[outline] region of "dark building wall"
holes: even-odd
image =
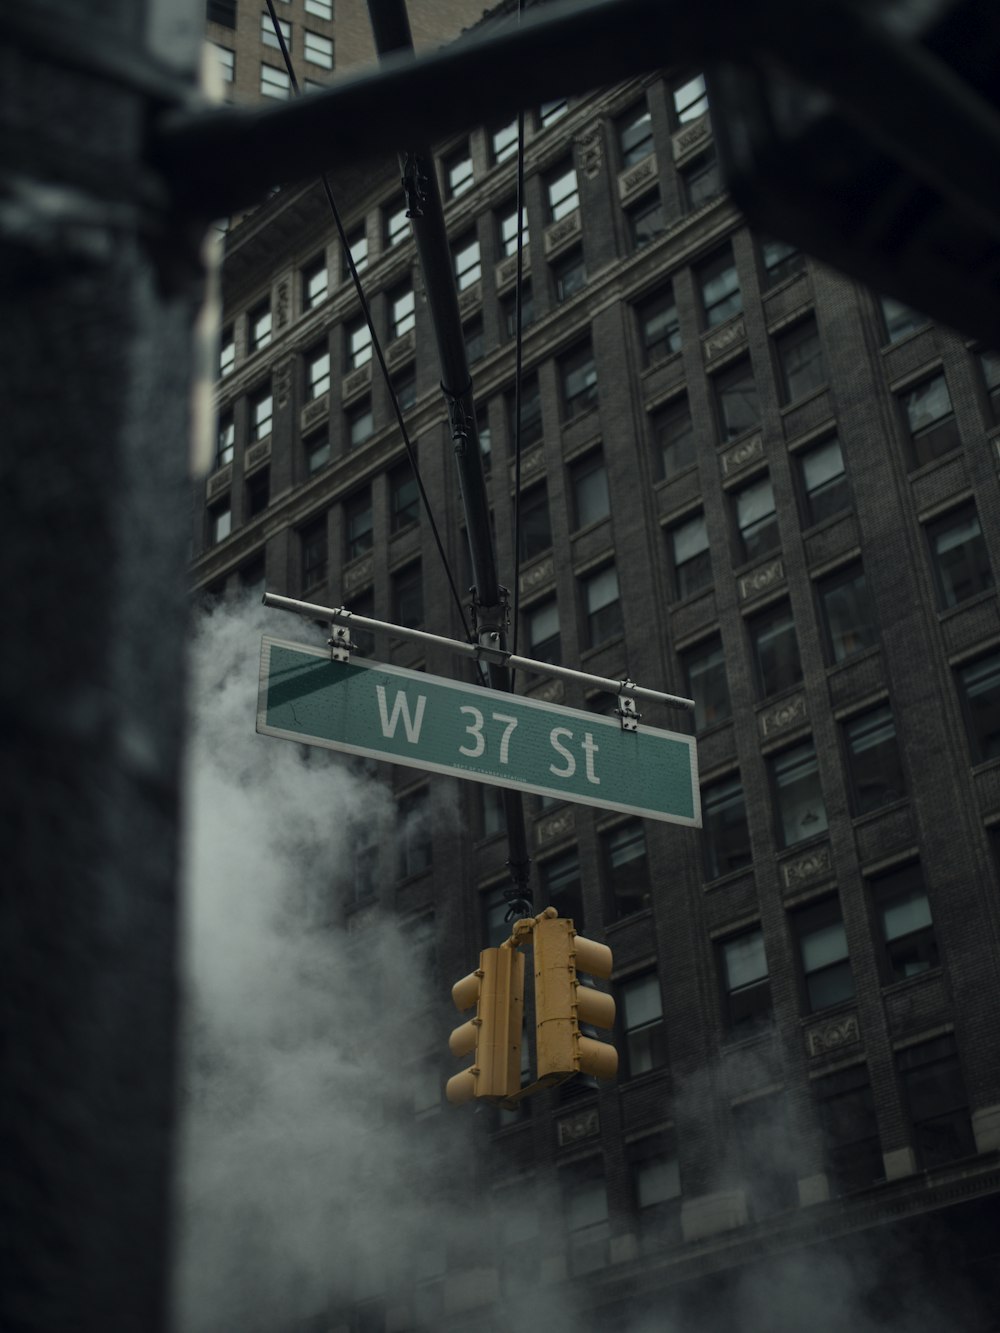
[[[602,1162],[609,1203],[606,1290],[626,1271],[660,1287],[679,1281],[692,1246],[717,1245],[723,1269],[754,1227],[770,1226],[768,1245],[791,1247],[836,1217],[843,1228],[869,1226],[946,1196],[958,1170],[988,1194],[999,1142],[996,826],[1000,818],[1000,766],[969,748],[958,672],[1000,645],[996,592],[988,578],[953,608],[939,610],[927,524],[974,500],[990,569],[1000,569],[999,439],[978,353],[954,332],[922,323],[890,342],[876,296],[804,257],[772,280],[761,244],[722,195],[685,211],[685,175],[712,144],[707,117],[676,123],[673,79],[650,79],[577,103],[545,129],[529,114],[526,196],[534,319],[524,333],[524,372],[538,375],[543,437],[524,448],[522,490],[546,483],[552,546],[521,566],[520,651],[530,655],[531,610],[556,597],[564,663],[683,692],[690,650],[719,637],[731,711],[698,733],[705,799],[731,778],[745,806],[748,857],[710,867],[702,834],[643,820],[651,903],[616,921],[602,848],[619,819],[579,805],[526,806],[538,884],[566,854],[578,857],[583,930],[613,946],[619,999],[638,977],[654,972],[663,1009],[666,1061],[594,1091],[579,1085],[544,1094],[517,1118],[490,1116],[498,1182],[512,1159],[557,1193],[595,1158]],[[207,478],[206,498],[232,497],[234,534],[213,545],[198,514],[193,580],[202,588],[234,587],[264,551],[270,589],[392,616],[393,575],[420,559],[426,626],[458,637],[460,624],[425,519],[392,532],[392,475],[406,457],[378,374],[349,367],[345,337],[359,310],[315,189],[270,199],[228,238],[225,320],[236,329],[236,369],[219,385],[220,406],[235,409],[235,461]],[[363,222],[369,242],[364,282],[391,370],[415,364],[418,400],[405,418],[463,596],[468,579],[461,509],[428,317],[410,240],[385,248],[382,220],[400,205],[394,163],[375,177],[347,182],[340,201],[349,235]],[[483,318],[485,353],[471,369],[491,435],[490,491],[503,579],[514,577],[508,400],[514,357],[501,310],[513,276],[499,249],[497,215],[513,201],[513,161],[491,166],[489,134],[470,133],[475,186],[445,206],[450,237],[478,236],[482,274],[459,296],[464,319]],[[433,909],[442,995],[483,946],[489,900],[506,881],[503,838],[482,836],[479,789],[435,781],[435,799],[456,813],[434,826],[432,869],[399,883],[388,844],[380,866],[380,903],[415,919]],[[837,1201],[819,1106],[830,1077],[854,1069],[870,1080],[884,1186]],[[954,1042],[966,1100],[964,1165],[929,1167],[911,1120],[906,1065],[928,1041]],[[918,862],[936,938],[937,964],[899,980],[890,973],[875,895],[880,875]],[[901,761],[897,794],[862,812],[852,782],[847,729],[855,718],[889,702]],[[730,1030],[719,959],[725,941],[761,929],[774,1022],[747,1036]],[[842,919],[852,987],[812,1013],[795,924],[823,903]],[[914,468],[902,396],[943,370],[955,416],[955,446]],[[276,386],[269,507],[246,522],[247,396],[269,377]],[[873,612],[853,650],[837,661],[822,603],[831,579],[860,565]],[[779,788],[789,753],[815,746],[814,834],[785,845]],[[759,681],[752,644],[762,618],[788,606],[795,626],[798,678],[768,686]],[[636,1163],[650,1134],[679,1162],[680,1197],[663,1199],[658,1234],[636,1207]],[[816,522],[808,513],[802,457],[836,436],[847,476],[842,501]],[[618,572],[623,630],[589,647],[582,580],[611,560]],[[738,529],[739,492],[767,475],[774,491],[774,540],[746,558]],[[705,263],[731,245],[743,308],[709,328],[700,288]],[[681,348],[645,364],[640,307],[669,284],[676,302]],[[698,513],[704,515],[712,577],[679,597],[673,532]],[[599,449],[608,472],[609,514],[578,527],[573,500],[573,463]],[[682,393],[690,405],[694,445],[689,461],[660,475],[655,425]],[[727,439],[717,410],[721,384],[748,363],[759,402],[759,421]],[[785,392],[781,348],[814,318],[823,367],[801,393]],[[561,373],[566,356],[589,338],[597,376],[597,402],[568,420]],[[345,564],[345,501],[371,487],[373,548]],[[618,129],[643,96],[651,110],[654,156],[623,165]],[[388,294],[410,276],[417,294],[415,333],[390,342]],[[572,160],[581,204],[554,224],[548,217],[548,181]],[[323,250],[330,270],[329,298],[303,314],[300,270]],[[331,350],[331,387],[323,399],[306,403],[304,357],[321,343]],[[325,523],[329,558],[315,586],[303,586],[302,532]],[[269,292],[276,318],[270,346],[247,354],[247,311]],[[553,268],[582,242],[588,282],[560,304]],[[465,670],[445,655],[380,644],[397,661],[450,675]],[[531,677],[520,688],[581,708],[594,705],[579,686]],[[658,236],[636,248],[629,228],[658,189],[664,209]],[[566,1259],[560,1224],[543,1231],[541,1276],[558,1281]],[[372,437],[351,447],[346,412],[370,393],[375,417]],[[309,474],[303,441],[328,438],[330,457]],[[645,722],[682,730],[690,721],[650,705]],[[385,774],[397,794],[419,787],[410,769]],[[836,952],[836,915],[821,947]]]

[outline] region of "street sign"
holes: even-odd
[[[675,823],[702,827],[695,738],[640,725],[637,731],[623,731],[617,719],[368,660],[332,661],[328,650],[265,637],[262,643],[257,732],[412,767]]]

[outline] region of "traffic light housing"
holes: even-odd
[[[476,1015],[452,1032],[448,1042],[452,1054],[459,1057],[474,1052],[473,1064],[449,1080],[445,1088],[448,1101],[458,1106],[472,1099],[503,1100],[520,1090],[521,1064],[520,1054],[523,1014],[525,958],[508,943],[498,948],[489,948],[481,951],[479,968],[452,986],[452,997],[457,1009],[462,1012],[476,1005]]]
[[[619,1058],[615,1046],[580,1034],[581,1023],[603,1028],[613,1028],[616,1010],[613,997],[579,982],[578,972],[586,972],[603,979],[611,977],[612,951],[605,945],[578,936],[571,919],[557,917],[551,907],[535,921],[533,932],[536,1028],[537,1079],[555,1083],[575,1073],[586,1073],[605,1080],[615,1077]]]

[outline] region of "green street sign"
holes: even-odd
[[[331,661],[329,651],[264,636],[262,643],[257,732],[398,764],[685,825],[702,827],[695,738],[642,726],[634,732],[623,731],[617,719],[367,660]]]

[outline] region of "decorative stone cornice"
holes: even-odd
[[[575,140],[577,161],[584,175],[589,179],[595,179],[600,173],[603,161],[603,142],[601,121],[597,119],[590,122],[577,133]]]
[[[623,203],[629,202],[654,184],[658,179],[657,160],[655,154],[652,153],[639,162],[627,168],[617,177],[619,199]]]
[[[556,1127],[557,1143],[559,1147],[565,1147],[589,1138],[599,1136],[601,1131],[599,1111],[596,1105],[582,1110],[574,1114],[557,1120]]]
[[[346,403],[369,388],[371,381],[371,362],[369,361],[343,378],[341,388],[342,401]]]
[[[707,364],[715,359],[738,343],[746,341],[746,329],[743,315],[739,315],[723,326],[716,332],[704,338],[702,343],[704,360]]]
[[[329,393],[327,392],[308,403],[303,407],[300,416],[300,433],[304,433],[311,429],[319,422],[329,415]]]
[[[211,501],[231,486],[233,467],[231,461],[218,470],[208,478],[206,489],[207,498]]]
[[[519,589],[522,594],[532,593],[544,585],[554,580],[554,555],[549,555],[522,571],[519,577]]]
[[[271,435],[248,447],[244,459],[244,471],[247,475],[268,461],[271,455]]]
[[[769,737],[807,722],[806,700],[803,693],[781,701],[774,706],[761,712],[758,717],[760,732],[763,737]]]
[[[783,862],[781,866],[781,873],[784,890],[788,891],[832,875],[833,871],[831,852],[828,843],[810,850],[803,855]]]
[[[343,590],[345,595],[354,594],[359,589],[371,583],[373,579],[373,557],[369,554],[344,567],[342,573]]]
[[[290,355],[275,364],[273,370],[273,389],[276,405],[280,408],[286,407],[290,398],[291,390],[293,359]]]
[[[739,595],[743,602],[776,586],[784,580],[785,576],[782,558],[777,558],[740,577],[738,581]]]
[[[537,845],[541,846],[573,833],[575,829],[575,813],[572,806],[568,806],[540,820],[535,825],[535,838]],[[544,696],[536,692],[532,697],[541,698]],[[545,700],[550,703],[556,700]]]
[[[762,433],[758,432],[740,441],[735,445],[720,455],[720,465],[723,478],[728,478],[741,471],[758,459],[763,457],[764,451],[763,438]]]
[[[385,354],[387,365],[394,365],[402,361],[415,350],[415,330],[411,328],[387,346]]]
[[[517,272],[517,257],[516,253],[501,260],[495,267],[495,286],[499,293],[515,283]],[[524,244],[522,251],[522,270],[526,276],[530,271],[530,245]]]
[[[856,1013],[849,1013],[811,1027],[806,1030],[805,1037],[807,1053],[813,1057],[838,1051],[844,1047],[860,1043],[861,1039],[858,1017]]]
[[[696,120],[686,125],[671,136],[671,145],[672,153],[675,164],[680,162],[690,154],[698,150],[711,135],[711,125],[709,113],[707,112]]]
[[[543,239],[545,256],[549,256],[555,253],[574,240],[580,235],[582,227],[580,209],[578,209],[552,224],[545,230]]]

